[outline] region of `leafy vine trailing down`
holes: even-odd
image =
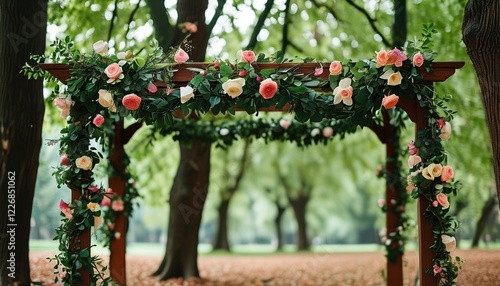
[[[314,72],[305,74],[300,71],[301,63],[294,63],[279,52],[269,58],[262,54],[256,55],[251,51],[243,51],[234,62],[218,59],[201,69],[192,67],[193,77],[187,86],[177,88],[172,81],[174,74],[190,57],[180,46],[165,54],[155,45],[152,53],[145,59],[134,55],[132,50],[109,55],[107,43],[100,40],[93,45],[94,52],[89,55],[80,53],[68,37],[54,42],[54,51],[50,57],[53,62],[67,64],[72,72],[66,86],[57,86],[53,91],[54,102],[61,110],[61,117],[67,118],[67,126],[61,131],[60,148],[62,156],[61,165],[55,173],[59,185],[66,184],[73,190],[81,193],[81,198],[69,204],[61,201],[62,225],[56,230],[60,253],[55,256],[57,277],[66,285],[72,285],[82,280],[79,270],[83,268],[91,274],[93,284],[100,282],[104,285],[111,283],[111,278],[103,274],[99,257],[90,257],[90,250],[80,247],[76,239],[83,230],[101,225],[103,208],[131,213],[131,199],[137,195],[129,170],[123,175],[132,193],[120,198],[96,182],[93,172],[95,165],[106,158],[91,142],[108,146],[114,123],[122,118],[131,117],[150,125],[164,133],[175,133],[176,140],[187,141],[192,136],[205,138],[222,146],[230,144],[238,136],[250,136],[293,141],[303,145],[321,142],[320,127],[308,129],[310,136],[301,137],[299,133],[307,130],[295,129],[285,121],[265,123],[258,121],[246,123],[234,123],[218,126],[174,120],[173,112],[180,109],[185,116],[191,112],[233,114],[238,108],[252,115],[265,107],[282,107],[289,103],[298,122],[309,121],[321,127],[324,138],[353,131],[358,126],[369,126],[380,121],[380,114],[383,109],[397,110],[398,98],[416,99],[426,111],[429,126],[419,132],[415,141],[410,144],[409,174],[407,188],[413,198],[422,198],[430,203],[425,215],[434,226],[435,242],[433,247],[435,258],[428,271],[440,276],[440,285],[454,285],[461,260],[451,258],[450,253],[454,248],[454,234],[460,224],[448,214],[449,208],[448,196],[456,194],[460,184],[454,180],[453,169],[447,165],[447,155],[441,142],[450,136],[453,113],[443,104],[449,99],[435,95],[432,89],[423,83],[418,68],[431,69],[435,53],[431,50],[433,26],[426,26],[420,40],[409,41],[404,51],[396,49],[378,51],[375,57],[354,61],[346,59],[325,64],[306,58],[302,62],[318,64]],[[34,56],[24,68],[25,75],[35,78],[43,76],[52,81],[56,81],[51,75],[40,70],[36,64],[45,61],[45,56]],[[259,68],[261,62],[276,63],[276,68]],[[109,231],[113,221],[104,223]],[[120,238],[115,234],[108,234],[108,238]],[[393,238],[400,240],[405,238],[399,234]],[[160,81],[166,88],[158,90]]]

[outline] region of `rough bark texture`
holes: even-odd
[[[473,248],[477,248],[479,246],[479,242],[481,238],[488,221],[491,215],[492,215],[496,208],[497,201],[495,196],[491,196],[485,203],[483,207],[481,215],[478,221],[477,220],[476,228],[474,236],[471,247]]]
[[[297,197],[293,198],[289,197],[290,206],[291,205],[295,215],[297,223],[297,250],[308,250],[310,245],[307,237],[306,210],[307,204],[310,198],[309,192],[305,193],[300,193]]]
[[[492,146],[493,160],[497,193],[500,199],[500,125],[497,123],[500,122],[500,81],[500,1],[496,0],[469,0],[465,9],[462,30],[464,42],[477,74],[482,95],[482,98],[486,113],[486,117]]]
[[[30,269],[28,256],[30,223],[35,184],[37,174],[39,153],[41,145],[41,134],[44,110],[42,87],[42,80],[29,80],[19,72],[31,53],[38,54],[44,54],[47,14],[47,0],[34,1],[22,0],[5,0],[0,2],[0,56],[2,60],[0,67],[0,135],[1,139],[0,162],[0,285],[30,285]]]
[[[210,146],[206,145],[199,141],[193,141],[190,147],[184,145],[180,145],[181,155],[176,177],[170,193],[170,209],[168,231],[168,238],[165,256],[156,274],[160,276],[160,279],[165,280],[174,277],[181,277],[185,278],[194,277],[199,277],[199,272],[197,262],[198,253],[197,249],[198,243],[198,233],[202,215],[203,207],[207,196],[210,166]]]

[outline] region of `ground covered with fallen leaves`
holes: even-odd
[[[386,285],[384,278],[385,258],[382,252],[373,252],[369,253],[315,253],[252,255],[204,255],[199,258],[199,266],[202,279],[192,279],[185,281],[181,279],[171,279],[167,281],[160,281],[150,275],[154,271],[161,261],[161,255],[146,255],[132,254],[127,256],[127,284],[136,286],[143,285],[149,286],[158,285],[200,285],[207,286],[254,285],[269,286],[273,285],[302,286],[316,285],[327,286],[345,286],[349,285],[364,286]],[[453,253],[464,260],[463,268],[460,272],[458,281],[461,286],[477,286],[481,285],[494,286],[500,286],[500,250],[460,250]],[[53,263],[49,264],[45,258],[53,253],[35,251],[31,253],[32,277],[34,281],[38,281],[45,285],[53,285]],[[415,252],[410,252],[404,256],[404,285],[412,286],[417,271],[418,257]]]

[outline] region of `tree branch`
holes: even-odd
[[[382,32],[378,29],[376,25],[375,26],[376,19],[372,18],[366,10],[357,4],[352,0],[344,0],[364,15],[368,21],[374,32],[378,34],[382,38],[382,42],[388,47],[392,47],[393,45],[383,36]]]
[[[228,187],[228,192],[231,196],[235,193],[239,186],[243,177],[246,167],[247,163],[249,146],[250,146],[249,140],[245,140],[243,154],[241,158],[241,162],[239,168],[238,173],[235,180],[233,185],[229,188]]]
[[[281,50],[284,54],[286,51],[286,49],[289,43],[288,34],[289,27],[290,21],[289,15],[290,3],[292,1],[288,0],[287,0],[285,5],[285,9],[284,14],[285,12],[284,19],[284,23],[282,31],[282,46]]]
[[[274,4],[274,0],[268,0],[263,11],[259,17],[259,18],[250,38],[249,42],[246,47],[247,50],[253,50],[255,47],[257,43],[257,39],[258,35],[262,29],[265,21],[270,12],[270,11]]]
[[[160,45],[166,53],[172,45],[174,32],[174,27],[170,23],[170,19],[166,9],[164,5],[164,1],[160,0],[145,0],[148,6],[150,11],[151,18],[153,21],[153,25],[155,32],[155,37]]]
[[[214,29],[215,25],[222,14],[224,5],[226,4],[227,0],[218,0],[218,4],[214,14],[210,22],[207,26],[207,35],[212,35],[213,27]]]
[[[337,19],[337,21],[341,21],[340,20],[338,16],[334,10],[333,7],[333,5],[331,6],[326,5],[327,2],[323,3],[318,3],[318,1],[316,0],[311,0],[312,3],[318,8],[324,8],[331,14],[332,14],[335,19]],[[335,3],[334,1],[331,2]]]
[[[138,10],[140,7],[141,1],[143,0],[139,0],[136,6],[129,16],[126,33],[125,34],[125,42],[127,47],[127,36],[130,30],[130,25],[134,18],[135,14]]]
[[[107,41],[109,42],[111,38],[112,34],[112,31],[114,27],[114,23],[116,18],[117,18],[117,10],[118,0],[115,0],[114,5],[114,9],[112,15],[108,32],[108,37]]]

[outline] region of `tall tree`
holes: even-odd
[[[469,0],[465,8],[462,30],[463,38],[464,42],[477,74],[482,95],[482,99],[485,110],[492,147],[494,169],[497,193],[500,199],[500,127],[498,123],[500,120],[500,115],[498,111],[500,104],[500,89],[498,84],[500,81],[500,39],[497,34],[500,29],[500,2],[493,0]]]
[[[228,237],[228,218],[229,204],[233,196],[239,188],[245,172],[247,165],[248,152],[250,144],[249,140],[245,140],[243,148],[243,153],[239,160],[235,160],[235,158],[230,158],[229,150],[224,150],[226,158],[224,168],[223,166],[224,179],[227,185],[223,186],[220,192],[221,200],[217,210],[218,212],[218,223],[215,241],[213,247],[214,250],[225,250],[229,251],[230,247]],[[232,182],[227,182],[232,178],[229,168],[233,167],[228,162],[232,161],[240,161]]]
[[[20,73],[21,68],[29,58],[31,53],[44,54],[47,17],[47,0],[40,0],[35,3],[28,0],[6,0],[0,2],[0,57],[2,61],[0,68],[0,135],[1,139],[0,162],[0,258],[0,285],[30,285],[29,246],[29,238],[31,214],[38,163],[38,158],[42,140],[41,136],[44,108],[42,88],[42,80],[30,80]]]

